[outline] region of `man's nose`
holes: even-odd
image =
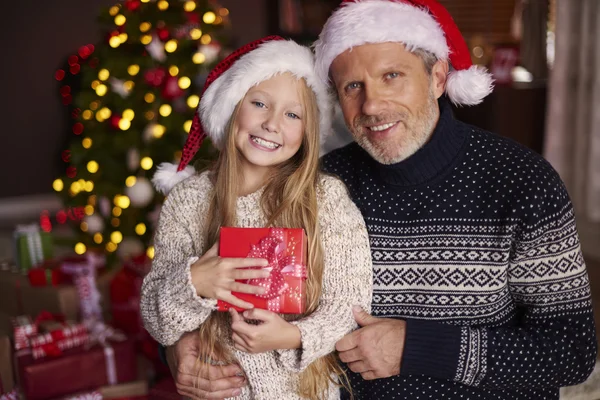
[[[363,98],[362,111],[364,115],[378,115],[382,110],[385,103],[384,98],[382,95],[381,90],[374,85],[365,85],[363,93]]]

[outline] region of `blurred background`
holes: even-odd
[[[322,26],[339,1],[325,0],[85,0],[23,0],[6,3],[0,39],[5,50],[0,79],[7,100],[3,101],[0,155],[0,257],[4,269],[29,269],[35,265],[13,267],[29,257],[31,248],[20,242],[32,229],[48,239],[40,242],[44,259],[65,255],[86,257],[89,253],[102,254],[109,264],[122,266],[133,260],[142,270],[153,256],[152,231],[163,199],[152,191],[148,180],[159,162],[178,160],[207,71],[235,47],[268,34],[279,34],[309,45],[315,40]],[[454,109],[457,118],[514,140],[544,156],[562,176],[572,198],[596,304],[600,305],[600,0],[438,0],[449,9],[470,48],[473,62],[488,67],[496,79],[496,90],[479,106]],[[593,378],[585,387],[563,394],[565,399],[600,399],[600,379]],[[339,123],[339,132],[327,145],[325,151],[350,140]],[[215,155],[208,142],[201,148],[208,161]]]

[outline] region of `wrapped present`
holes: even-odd
[[[0,400],[19,400],[20,398],[18,391],[15,389],[12,390],[12,391],[5,393],[0,393]]]
[[[14,387],[14,380],[12,362],[12,354],[10,340],[7,335],[2,335],[4,336],[0,336],[0,395],[11,392]]]
[[[270,276],[266,278],[246,280],[242,282],[253,285],[262,286],[267,290],[263,295],[255,295],[233,292],[235,296],[245,301],[252,303],[256,308],[265,309],[284,314],[299,314],[305,312],[305,283],[307,275],[306,268],[306,235],[303,229],[295,228],[237,228],[223,227],[220,231],[220,247],[219,251],[221,257],[234,257],[263,258],[268,260],[269,264],[264,268],[270,270]],[[218,311],[226,311],[230,308],[240,309],[222,301],[218,301],[217,306]]]
[[[15,343],[15,350],[19,350],[24,349],[29,347],[29,338],[38,334],[38,325],[34,323],[32,319],[26,315],[22,315],[24,316],[19,316],[13,319],[13,335]]]
[[[31,224],[29,225],[18,225],[13,234],[15,249],[15,257],[18,268],[25,272],[46,260],[52,258],[53,250],[52,238],[50,233],[42,231],[37,224]]]
[[[63,397],[59,400],[146,400],[148,393],[148,382],[140,380],[128,383],[104,386],[96,390]]]
[[[45,260],[42,264],[41,264],[31,269],[27,273],[30,285],[34,287],[41,286],[55,286],[72,283],[71,277],[60,269],[61,261],[57,259]]]
[[[137,377],[137,365],[134,342],[130,340],[120,342],[110,341],[104,345],[97,345],[87,350],[82,347],[67,350],[59,357],[46,358],[35,360],[31,354],[17,354],[16,358],[18,383],[23,393],[28,400],[40,400],[61,397],[74,393],[96,390],[100,387],[134,381]]]

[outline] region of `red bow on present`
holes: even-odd
[[[65,316],[62,314],[53,314],[47,311],[43,311],[39,313],[34,322],[35,327],[39,327],[40,323],[48,321],[62,323],[60,324],[65,324]]]
[[[264,287],[266,290],[264,294],[256,294],[257,297],[268,299],[272,299],[281,295],[288,289],[288,285],[284,279],[284,275],[289,275],[301,278],[307,278],[307,273],[306,268],[303,264],[298,263],[294,255],[285,255],[286,245],[284,238],[284,230],[279,228],[272,228],[269,235],[261,239],[257,245],[253,245],[248,255],[248,258],[264,258],[268,260],[268,264],[264,269],[270,270],[270,275],[266,278],[259,278],[248,280],[248,284]]]

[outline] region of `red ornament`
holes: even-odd
[[[70,178],[75,178],[75,177],[77,173],[77,169],[75,167],[71,166],[69,167],[68,167],[66,171],[66,175]]]
[[[77,119],[79,116],[79,112],[80,114],[81,110],[80,108],[76,108],[74,109],[73,109],[71,113],[71,117],[74,119]]]
[[[78,51],[79,56],[83,59],[87,59],[90,56],[92,52],[88,46],[81,46]]]
[[[61,86],[60,92],[62,96],[65,96],[70,94],[71,90],[70,86],[66,85],[62,87]]]
[[[51,220],[50,219],[48,210],[44,210],[40,216],[40,225],[41,229],[45,232],[51,232],[52,228]]]
[[[71,151],[69,150],[65,150],[61,153],[61,157],[63,161],[68,163],[70,161],[71,155]]]
[[[163,42],[168,40],[170,36],[169,30],[163,27],[161,27],[156,29],[156,32],[161,41],[163,41]]]
[[[166,77],[167,73],[164,68],[156,68],[146,71],[144,77],[146,82],[149,86],[158,87],[162,85]]]
[[[70,67],[70,70],[71,74],[76,75],[80,70],[80,66],[79,64],[75,64]]]
[[[200,15],[196,12],[186,12],[185,14],[187,18],[188,21],[193,23],[198,24],[200,23]]]
[[[65,211],[61,210],[57,212],[56,217],[57,221],[61,224],[62,224],[66,223],[67,219],[67,215]]]
[[[62,69],[60,69],[56,71],[55,75],[55,79],[58,81],[62,81],[64,79],[65,75],[65,71]]]
[[[76,135],[80,135],[83,132],[84,128],[83,124],[79,122],[78,122],[74,124],[72,129],[74,134]]]
[[[71,104],[72,100],[72,96],[70,94],[62,97],[62,101],[63,105],[67,105]]]
[[[141,5],[141,1],[139,0],[127,0],[124,5],[130,11],[136,11],[140,6]]]
[[[118,129],[119,127],[119,123],[122,118],[121,115],[115,114],[116,115],[112,115],[111,120],[110,118],[111,125],[114,129]]]
[[[167,100],[172,100],[181,96],[184,94],[184,90],[179,87],[177,78],[172,76],[168,76],[162,89],[161,94],[162,97]]]
[[[79,59],[78,56],[74,55],[68,58],[68,64],[71,66],[78,64]]]

